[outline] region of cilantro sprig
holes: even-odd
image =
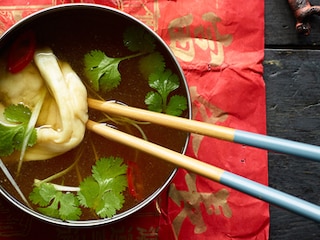
[[[136,57],[141,55],[141,53],[135,54],[129,56],[118,58],[109,57],[103,52],[99,50],[93,50],[85,55],[84,59],[85,69],[85,73],[91,83],[94,90],[97,91],[109,91],[117,87],[120,83],[121,79],[121,75],[118,69],[118,67],[121,61],[124,60]]]
[[[148,107],[148,109],[154,111],[159,112],[163,112],[167,114],[176,116],[180,116],[185,109],[187,109],[187,101],[185,97],[178,95],[174,95],[169,98],[169,94],[175,90],[179,87],[180,83],[178,76],[169,69],[164,70],[166,71],[152,73],[149,77],[149,86],[157,91],[151,91],[146,95],[145,99],[145,103]]]
[[[123,193],[127,187],[128,183],[126,174],[127,172],[127,165],[124,163],[122,158],[112,156],[108,158],[100,158],[92,168],[92,175],[84,179],[76,189],[77,194],[69,193],[70,187],[59,186],[49,183],[40,183],[36,185],[31,193],[30,192],[29,198],[33,204],[37,205],[40,212],[46,215],[64,220],[79,220],[82,214],[81,207],[89,208],[95,212],[100,218],[112,217],[117,211],[121,209],[125,201]]]
[[[15,105],[10,105],[6,107],[3,113],[5,121],[0,121],[0,156],[7,156],[11,154],[16,150],[21,151],[26,133],[28,129],[28,124],[32,115],[31,110],[26,106],[22,104]],[[26,146],[32,147],[36,142],[37,138],[37,133],[35,128],[31,128],[30,135]]]
[[[131,26],[124,31],[123,38],[124,47],[136,54],[120,58],[113,58],[108,56],[103,52],[99,50],[93,50],[86,54],[84,59],[85,65],[85,72],[92,86],[95,91],[109,91],[114,89],[119,86],[121,79],[121,74],[118,69],[120,62],[123,60],[139,56],[138,65],[140,71],[145,78],[149,80],[149,86],[155,90],[148,93],[145,98],[145,102],[149,110],[159,112],[163,112],[170,115],[180,116],[185,109],[187,109],[187,100],[184,96],[174,95],[169,98],[169,94],[178,88],[180,83],[178,76],[172,73],[170,69],[166,69],[166,66],[164,58],[162,54],[156,50],[155,38],[145,30],[141,28]]]
[[[139,68],[142,74],[147,77],[150,73],[156,69],[164,69],[165,65],[164,58],[160,53],[155,50],[156,49],[155,38],[145,30],[139,27],[130,26],[124,31],[123,38],[123,45],[133,53],[127,56],[117,57],[108,56],[102,50],[92,50],[84,55],[84,72],[95,91],[101,91],[105,92],[110,91],[118,87],[121,81],[121,74],[119,70],[119,65],[121,61],[139,57]]]
[[[80,219],[82,212],[79,206],[79,202],[76,196],[72,193],[66,192],[68,193],[63,193],[62,191],[58,191],[52,184],[48,183],[41,183],[39,186],[35,187],[31,193],[30,192],[29,198],[33,203],[39,206],[38,211],[50,217],[59,218],[63,220],[76,220]]]

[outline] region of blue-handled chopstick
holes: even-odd
[[[316,205],[269,187],[232,173],[184,155],[144,140],[122,132],[107,126],[89,120],[87,123],[87,128],[92,131],[106,138],[134,148],[154,156],[197,174],[235,189],[252,196],[283,208],[300,215],[315,221],[320,222],[320,207]]]
[[[295,141],[278,138],[244,131],[240,130],[234,130],[233,142],[244,144],[251,146],[268,150],[271,150],[276,152],[288,154],[301,157],[306,158],[311,160],[320,161],[320,147],[315,145],[308,144]]]
[[[266,186],[245,178],[229,172],[225,171],[220,175],[220,183],[259,199],[288,210],[301,216],[308,218],[317,222],[320,222],[320,206],[314,204],[309,202],[272,188]]]
[[[112,114],[123,116],[141,121],[145,121],[185,131],[199,134],[232,142],[238,143],[273,151],[297,156],[317,161],[320,161],[320,146],[312,145],[294,141],[258,134],[230,128],[178,117],[170,116],[166,114],[157,113],[150,111],[117,104],[113,102],[104,102],[89,98],[88,103],[89,107]]]

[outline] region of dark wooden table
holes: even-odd
[[[265,5],[265,47],[264,76],[267,94],[267,129],[269,135],[290,139],[311,144],[320,145],[320,16],[313,16],[310,20],[312,31],[310,36],[302,36],[296,33],[295,26],[295,20],[286,0],[266,0]],[[269,182],[270,186],[316,204],[320,206],[320,163],[295,157],[273,153],[269,153]],[[310,239],[320,239],[320,224],[271,205],[270,210],[271,217],[270,224],[270,240],[276,240],[297,239],[301,240]],[[320,0],[315,1],[309,0],[313,5],[320,5]]]

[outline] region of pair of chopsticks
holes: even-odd
[[[197,174],[235,189],[254,197],[260,199],[288,210],[299,215],[303,216],[315,221],[320,222],[320,207],[314,204],[248,179],[192,158],[155,144],[125,133],[107,126],[88,120],[87,125],[88,129],[106,138],[134,148],[154,156]],[[199,134],[224,140],[248,145],[260,148],[298,156],[318,161],[320,160],[320,147],[303,143],[253,133],[210,124],[178,117],[171,116],[164,114],[122,105],[112,102],[106,102],[88,98],[88,107],[114,115],[119,115],[137,120],[149,122],[185,131]]]

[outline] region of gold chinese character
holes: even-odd
[[[170,22],[168,27],[170,40],[170,47],[177,57],[186,62],[191,62],[198,59],[197,57],[211,66],[220,66],[224,60],[224,46],[229,46],[232,41],[232,35],[229,34],[223,35],[219,32],[217,24],[222,20],[215,14],[211,12],[202,14],[203,22],[192,28],[193,20],[193,15],[191,14],[175,19]]]
[[[176,56],[184,61],[189,62],[193,60],[195,53],[194,45],[193,41],[191,37],[190,29],[189,27],[193,21],[193,16],[190,14],[179,18],[175,19],[170,22],[168,27],[169,31],[169,36],[171,41],[170,46],[172,50]]]
[[[223,122],[228,118],[228,114],[222,110],[212,104],[201,95],[198,93],[197,88],[196,86],[191,86],[190,89],[189,87],[190,91],[191,100],[193,104],[193,109],[192,107],[193,112],[192,115],[199,120],[205,122],[214,124],[219,121],[219,122]],[[192,146],[192,149],[196,157],[198,156],[198,152],[202,141],[204,137],[204,136],[196,134],[192,134],[191,142]]]
[[[223,47],[225,46],[229,46],[231,44],[232,40],[232,35],[228,34],[224,35],[221,35],[218,29],[217,24],[222,21],[221,20],[217,15],[211,12],[202,15],[202,19],[207,22],[211,23],[211,27],[206,29],[202,29],[201,25],[199,30],[196,29],[197,35],[200,36],[195,39],[196,44],[202,49],[205,50],[210,50],[210,63],[208,63],[212,66],[219,66],[223,63],[224,59],[224,51]],[[200,39],[201,35],[200,33],[202,33],[202,39],[201,37]]]
[[[229,193],[226,189],[222,189],[215,193],[206,193],[197,191],[196,182],[197,175],[187,173],[185,177],[186,182],[188,189],[187,191],[184,191],[176,189],[175,185],[171,184],[169,195],[174,202],[180,207],[183,207],[180,212],[173,221],[173,226],[177,236],[181,229],[182,224],[187,217],[194,226],[195,226],[194,231],[195,234],[200,234],[206,231],[207,226],[202,217],[201,205],[205,205],[206,213],[210,215],[214,214],[219,215],[223,214],[224,216],[228,218],[232,217],[232,211],[228,204],[227,200]]]

